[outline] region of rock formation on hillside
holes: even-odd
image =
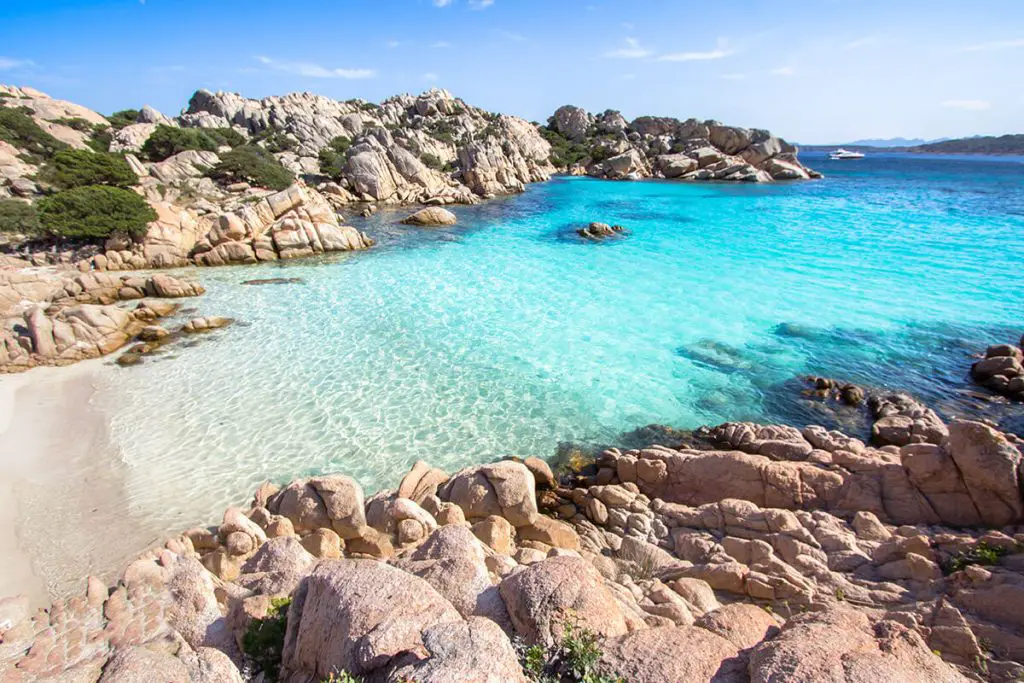
[[[549,130],[571,143],[563,149],[570,155],[561,161],[575,174],[614,179],[657,177],[670,179],[763,182],[817,178],[821,175],[803,166],[797,158],[797,148],[765,130],[726,126],[716,121],[680,120],[669,118],[644,116],[627,123],[620,113],[610,110],[595,116],[580,108],[566,105],[558,109],[549,121]]]
[[[230,508],[217,526],[190,530],[138,558],[111,591],[91,578],[86,593],[31,616],[19,600],[0,601],[0,677],[29,682],[60,674],[68,680],[135,681],[155,667],[180,681],[241,681],[241,672],[280,671],[278,681],[321,681],[343,672],[365,681],[532,681],[576,669],[574,680],[600,672],[636,683],[675,681],[1014,681],[1024,674],[1024,509],[1021,441],[978,422],[931,423],[929,414],[920,417],[934,429],[909,436],[907,445],[873,446],[825,428],[726,424],[696,434],[709,450],[655,446],[638,450],[608,449],[596,462],[557,480],[544,462],[534,458],[475,466],[450,475],[419,461],[397,486],[367,498],[352,478],[332,474],[259,488],[249,509]]]

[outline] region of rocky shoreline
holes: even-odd
[[[86,592],[32,615],[18,598],[0,601],[0,680],[143,681],[156,669],[172,681],[492,681],[585,680],[574,668],[600,681],[770,681],[868,680],[872,676],[904,681],[1017,680],[1024,672],[1024,481],[1022,441],[978,421],[944,421],[907,396],[868,394],[863,399],[875,422],[871,444],[825,428],[730,423],[683,434],[673,447],[611,448],[556,475],[542,459],[500,461],[447,473],[419,461],[394,489],[366,497],[357,483],[341,474],[260,486],[248,508],[230,508],[217,526],[189,530],[139,557],[112,589],[90,578]]]

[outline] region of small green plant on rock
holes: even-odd
[[[319,683],[363,683],[363,679],[352,675],[345,671],[342,671],[337,673],[332,672],[327,678]]]
[[[331,140],[327,147],[321,150],[318,155],[321,172],[336,181],[342,177],[347,160],[347,152],[351,145],[351,141],[348,137],[342,136],[338,136]]]
[[[623,678],[601,671],[600,664],[602,653],[597,641],[599,637],[592,631],[579,625],[578,620],[570,615],[562,624],[562,639],[556,646],[548,648],[538,645],[526,646],[520,642],[516,642],[516,647],[524,673],[533,683],[625,683]]]
[[[295,176],[288,170],[268,151],[256,145],[242,145],[222,155],[219,163],[206,173],[207,177],[226,183],[247,182],[255,186],[276,190],[284,190],[295,181]]]
[[[291,602],[291,597],[271,599],[266,618],[252,620],[243,638],[243,650],[257,668],[265,673],[268,680],[276,682],[279,672],[287,624],[287,612]],[[337,683],[345,683],[354,679],[336,678],[332,675],[328,680]]]
[[[92,185],[106,185],[116,187],[129,187],[138,183],[138,178],[123,157],[106,153],[101,153],[84,150],[65,150],[59,152],[44,166],[39,175],[39,180],[60,189],[67,189]]]
[[[971,565],[991,566],[997,564],[1002,557],[1008,554],[1009,550],[1005,548],[992,546],[984,541],[980,541],[968,550],[957,552],[949,561],[949,573],[960,571]]]
[[[67,149],[67,145],[43,130],[30,115],[30,111],[23,107],[17,108],[4,107],[0,109],[0,140],[7,142],[20,150],[23,158],[32,163],[38,163],[42,160],[50,158],[58,151]]]
[[[129,125],[136,123],[140,114],[139,110],[133,109],[126,109],[114,113],[106,117],[110,124],[115,130],[119,130]]]

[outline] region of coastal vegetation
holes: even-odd
[[[212,152],[223,146],[234,147],[244,144],[246,140],[242,135],[230,128],[183,128],[164,125],[159,125],[143,144],[141,151],[150,161],[159,162],[181,152],[191,150]]]
[[[113,129],[119,130],[136,123],[141,111],[134,109],[127,109],[118,111],[106,117]]]
[[[342,178],[347,160],[347,152],[351,146],[351,139],[346,136],[337,136],[329,141],[327,146],[319,152],[318,158],[321,172],[336,181]]]
[[[29,110],[23,108],[2,107],[0,111],[0,139],[19,149],[22,157],[29,161],[37,163],[53,156],[56,152],[66,149],[67,145],[43,130],[31,116]]]
[[[222,154],[218,163],[206,173],[207,177],[226,183],[246,182],[256,186],[273,190],[284,190],[296,180],[294,174],[285,168],[272,153],[262,147],[255,145],[242,145]]]
[[[37,204],[40,223],[46,234],[56,238],[105,238],[115,233],[137,236],[145,233],[148,223],[157,219],[157,214],[144,198],[134,192],[117,187],[94,185],[70,189],[42,199]]]
[[[40,230],[39,219],[35,207],[27,202],[15,199],[0,199],[0,233],[17,234],[31,236],[38,234]]]
[[[124,156],[85,150],[63,150],[56,153],[43,167],[37,177],[41,181],[57,189],[68,189],[92,185],[104,185],[125,188],[137,184],[138,178],[125,160]]]

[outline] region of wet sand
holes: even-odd
[[[0,597],[26,593],[37,606],[47,606],[52,598],[83,592],[87,575],[93,574],[112,582],[128,561],[162,538],[161,530],[146,528],[135,521],[125,486],[125,467],[107,439],[107,419],[92,401],[99,373],[117,371],[99,359],[64,368],[44,368],[13,376],[0,376],[0,558]]]

